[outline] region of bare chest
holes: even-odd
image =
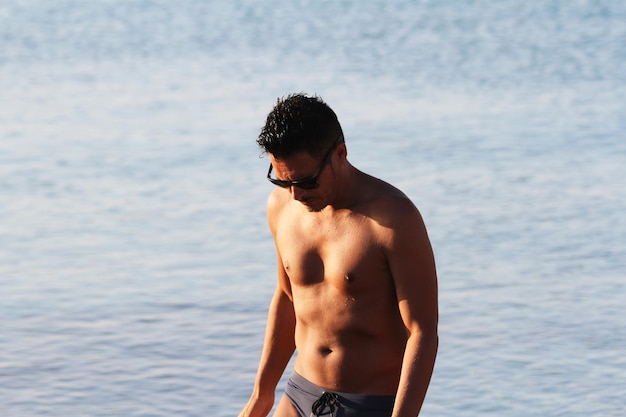
[[[287,219],[277,233],[276,242],[286,272],[293,288],[333,287],[338,292],[353,295],[374,290],[381,285],[386,285],[389,278],[386,260],[378,239],[375,227],[368,218],[356,215],[350,215],[328,221],[299,221]]]

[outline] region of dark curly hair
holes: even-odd
[[[315,157],[322,155],[332,146],[344,142],[342,129],[334,111],[318,96],[310,96],[300,93],[286,96],[278,99],[276,105],[268,115],[264,126],[257,140],[257,144],[266,152],[280,159],[289,157],[296,153],[304,151]]]

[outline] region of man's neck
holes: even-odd
[[[332,211],[344,209],[348,209],[358,204],[362,196],[362,187],[363,173],[346,161],[344,166],[340,167],[341,171],[337,173],[336,181],[335,198],[323,211],[327,209]]]

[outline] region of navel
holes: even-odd
[[[354,282],[354,278],[352,274],[347,273],[344,278],[346,282],[350,282],[348,283]]]
[[[319,348],[319,351],[322,356],[326,356],[333,352],[329,347],[324,346]]]

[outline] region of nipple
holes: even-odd
[[[351,303],[355,301],[356,301],[355,297],[349,295],[345,297],[345,305],[347,306]],[[347,283],[350,283],[354,282],[354,277],[350,274],[345,274],[344,278]]]

